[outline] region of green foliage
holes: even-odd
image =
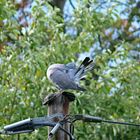
[[[129,53],[134,43],[136,46],[136,41],[132,42],[124,38],[124,40],[114,41],[110,36],[106,37],[105,30],[111,27],[115,29],[116,18],[120,19],[116,13],[111,9],[104,13],[95,11],[89,8],[84,8],[88,1],[85,1],[85,5],[80,6],[74,10],[73,17],[74,17],[71,21],[64,23],[62,17],[58,16],[59,9],[53,10],[51,6],[47,3],[42,3],[38,0],[36,0],[37,5],[33,6],[31,11],[32,19],[33,20],[28,27],[23,27],[13,16],[18,10],[13,2],[1,0],[0,5],[0,31],[0,44],[3,48],[0,54],[0,110],[0,128],[2,129],[4,125],[30,117],[42,116],[47,114],[47,108],[42,106],[42,100],[46,95],[55,91],[51,83],[48,82],[46,75],[46,71],[48,66],[53,63],[65,63],[77,60],[77,54],[88,52],[93,45],[99,42],[99,34],[104,39],[102,43],[102,51],[93,52],[97,55],[90,54],[95,57],[94,59],[98,68],[95,71],[88,75],[87,79],[88,80],[80,84],[86,85],[87,91],[83,93],[79,93],[75,92],[77,99],[71,106],[70,114],[75,114],[80,113],[93,115],[102,117],[106,119],[130,122],[140,123],[140,114],[139,107],[140,94],[139,96],[140,88],[139,89],[140,81],[140,67],[139,62],[129,57]],[[90,139],[103,140],[114,140],[139,139],[140,134],[137,128],[117,125],[80,123],[75,123],[75,136],[80,140]],[[42,128],[31,134],[23,134],[19,136],[20,140],[46,140],[47,136],[47,128]],[[72,27],[76,28],[77,34],[74,36],[68,34],[64,32],[64,27]],[[18,136],[0,136],[0,139],[15,140]],[[109,41],[112,43],[114,51],[107,47],[106,46],[105,41]],[[111,61],[116,64],[113,67],[108,64]],[[43,6],[47,6],[47,12],[43,11]],[[94,74],[98,75],[98,80],[94,80]],[[2,21],[6,19],[6,23]]]

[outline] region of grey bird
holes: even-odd
[[[85,89],[79,85],[80,80],[82,80],[85,76],[87,72],[93,69],[94,65],[92,62],[94,61],[92,60],[88,57],[86,57],[82,62],[80,66],[77,67],[75,63],[72,62],[67,64],[53,64],[48,67],[47,72],[47,76],[50,81],[54,84],[55,84],[57,88],[63,91],[64,90],[70,90],[68,89],[76,90],[85,91]]]

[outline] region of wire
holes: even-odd
[[[65,133],[70,137],[70,140],[75,140],[74,136],[62,127],[64,124],[69,123],[70,123],[69,120],[69,115],[65,115],[63,119],[58,122],[53,128],[49,134],[48,140],[51,140],[52,137],[59,129]]]
[[[81,121],[87,122],[102,123],[102,122],[116,124],[126,125],[140,127],[140,124],[136,124],[127,122],[121,122],[109,120],[105,120],[100,117],[96,117],[89,115],[77,114],[79,115],[75,115],[74,118],[75,119],[71,122],[74,122],[78,120],[83,120]]]
[[[70,133],[66,130],[61,127],[59,128],[66,133],[68,136],[69,134],[70,140],[75,140],[72,134]]]
[[[137,124],[125,122],[120,122],[108,120],[102,120],[102,122],[110,123],[115,124],[117,124],[128,125],[133,126],[140,127],[140,124]]]
[[[75,9],[75,7],[71,0],[69,0],[69,2],[73,9]]]

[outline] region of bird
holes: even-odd
[[[77,65],[73,62],[72,62],[65,64],[53,64],[48,67],[47,72],[47,76],[48,80],[52,82],[58,89],[62,91],[69,90],[74,90],[85,91],[86,89],[80,86],[80,80],[81,80],[86,77],[84,76],[88,73],[87,72],[92,70],[94,66],[93,59],[92,61],[89,57],[85,57],[85,58],[79,66],[75,66]]]

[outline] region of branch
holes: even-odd
[[[101,48],[103,51],[103,48],[101,38],[100,34],[98,34],[98,40]]]
[[[74,5],[71,0],[69,0],[69,2],[72,8],[75,9],[76,9]]]

